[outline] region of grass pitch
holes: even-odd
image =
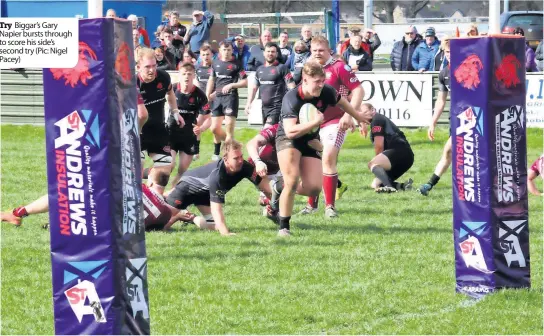
[[[350,188],[337,204],[340,217],[334,220],[324,220],[323,210],[309,217],[293,216],[292,235],[288,240],[276,238],[276,226],[261,216],[257,201],[258,193],[247,180],[228,193],[226,211],[227,224],[238,235],[231,237],[220,237],[216,232],[200,232],[193,226],[176,225],[174,233],[151,233],[147,235],[150,297],[151,331],[157,334],[543,334],[542,268],[543,262],[543,198],[530,195],[530,223],[532,288],[528,290],[503,290],[477,302],[454,292],[455,285],[452,222],[451,171],[447,172],[428,198],[413,192],[390,194],[376,194],[368,188],[372,177],[365,164],[374,156],[369,140],[352,133],[348,138],[340,155],[339,176]],[[40,227],[49,219],[47,214],[28,217],[20,229],[4,223],[1,227],[1,334],[54,334],[53,322],[49,241],[49,232]],[[1,126],[2,210],[30,202],[46,192],[44,128],[29,126]],[[407,130],[406,134],[415,152],[415,164],[405,177],[413,177],[416,187],[429,179],[440,156],[448,129],[442,128],[433,143],[426,140],[426,130]],[[542,131],[530,129],[528,133],[528,162],[532,163],[542,152]],[[206,163],[212,152],[211,137],[208,132],[203,138],[201,158],[192,167]],[[239,139],[246,143],[256,130],[237,130]],[[303,207],[305,199],[298,197],[295,211]]]

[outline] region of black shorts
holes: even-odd
[[[193,155],[197,154],[198,150],[198,146],[197,139],[196,135],[191,131],[192,134],[187,134],[180,132],[174,132],[170,131],[169,140],[170,149],[176,152],[183,152],[189,155]]]
[[[220,116],[237,117],[238,113],[239,103],[239,96],[236,94],[231,94],[227,95],[216,96],[212,103],[211,109],[212,111],[212,116],[216,117]]]
[[[281,111],[281,105],[278,106],[268,107],[263,106],[262,110],[263,126],[264,124],[273,125],[279,123]]]
[[[285,136],[277,136],[276,139],[276,149],[278,153],[283,150],[289,148],[295,148],[300,152],[302,157],[312,157],[321,160],[321,153],[312,148],[308,144],[309,140],[304,137],[301,139],[289,139]]]
[[[187,208],[190,205],[201,206],[210,206],[210,196],[208,190],[204,190],[197,192],[191,191],[191,186],[186,182],[182,180],[178,183],[174,189],[168,196],[166,200],[168,204],[175,208],[183,210]]]
[[[391,164],[391,169],[387,173],[390,180],[394,182],[410,169],[412,167],[414,160],[414,155],[410,147],[401,148],[389,149],[382,152],[389,160]]]
[[[161,126],[163,127],[158,126],[153,128],[144,129],[142,133],[140,138],[141,148],[142,151],[147,151],[148,155],[151,154],[160,154],[164,155],[171,156],[169,145],[168,133],[165,125]]]

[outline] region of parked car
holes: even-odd
[[[512,11],[502,13],[500,18],[501,32],[507,34],[513,34],[515,28],[520,27],[524,30],[526,39],[532,48],[536,49],[539,43],[543,38],[543,23],[544,11]]]

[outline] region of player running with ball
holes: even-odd
[[[330,218],[337,217],[337,212],[335,208],[336,192],[343,193],[347,189],[347,185],[339,184],[338,175],[337,162],[339,153],[346,136],[346,131],[354,128],[353,120],[347,110],[331,104],[324,112],[324,120],[320,127],[319,135],[324,147],[322,159],[323,177],[323,192],[325,200],[325,217]],[[359,80],[352,71],[350,67],[340,60],[337,60],[331,57],[331,51],[329,47],[329,41],[320,35],[312,39],[311,44],[311,58],[322,66],[326,76],[325,83],[331,86],[346,99],[351,94],[351,105],[355,110],[359,110],[361,104],[364,96],[364,91]],[[318,203],[318,196],[308,198],[308,205],[301,212],[301,214],[310,214],[317,211]]]
[[[280,227],[278,236],[290,236],[290,220],[294,204],[294,197],[301,178],[303,187],[300,194],[317,196],[322,189],[322,166],[320,153],[309,145],[309,141],[317,139],[318,134],[311,131],[320,126],[324,120],[323,112],[330,106],[338,105],[350,115],[356,118],[358,122],[363,123],[365,119],[332,87],[325,84],[326,75],[322,66],[318,63],[310,61],[305,64],[302,71],[302,83],[295,89],[289,91],[285,96],[282,104],[281,119],[276,138],[276,146],[280,168],[283,176],[284,187],[280,197],[279,221]],[[312,104],[318,111],[315,119],[305,124],[298,123],[300,110],[306,104]]]

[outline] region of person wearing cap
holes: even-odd
[[[527,72],[536,72],[538,71],[535,60],[535,54],[534,50],[530,47],[527,41],[526,40],[525,48],[525,52],[526,60],[525,67]],[[514,30],[514,35],[520,36],[524,36],[524,30],[520,27],[516,27]]]
[[[244,70],[248,71],[247,66],[248,61],[251,55],[249,46],[245,42],[245,35],[241,34],[238,34],[234,37],[230,37],[226,40],[231,41],[233,49],[233,55],[243,66]]]
[[[198,54],[203,42],[208,40],[210,36],[210,31],[212,26],[214,22],[214,16],[211,12],[207,11],[194,11],[192,15],[193,21],[188,31],[185,35],[184,40],[185,44],[189,45],[190,50],[194,53]]]
[[[376,49],[378,49],[381,44],[381,41],[377,33],[373,30],[369,28],[366,28],[363,33],[362,36],[363,37],[362,42],[362,46],[365,51],[370,55],[370,59],[369,61],[371,69],[369,70],[372,70],[372,65],[374,53]]]
[[[172,45],[183,53],[184,49],[184,38],[187,32],[187,28],[179,22],[179,13],[176,11],[171,11],[169,14],[169,22],[168,27],[173,31],[173,36]]]
[[[144,45],[148,47],[150,46],[150,43],[149,36],[146,30],[142,28],[142,27],[138,25],[138,17],[134,14],[132,14],[127,17],[127,20],[132,21],[132,23],[133,29],[137,29],[139,33],[140,37],[139,42],[140,45]]]
[[[428,27],[425,33],[425,41],[420,42],[420,43],[416,48],[412,56],[412,66],[415,70],[420,72],[431,71],[435,71],[435,64],[434,59],[440,48],[440,41],[436,37],[436,33],[434,27]]]
[[[415,50],[423,38],[417,31],[416,27],[412,25],[406,29],[402,40],[395,42],[391,54],[390,59],[391,69],[394,71],[412,71],[417,70],[412,67],[412,57]]]
[[[343,42],[342,43],[338,51],[339,56],[343,55],[350,45],[351,43],[351,38],[356,35],[360,35],[362,29],[356,26],[350,26],[348,30],[348,38]],[[361,47],[363,47],[362,43],[361,42]]]

